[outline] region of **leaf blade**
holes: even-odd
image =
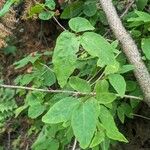
[[[108,77],[109,81],[114,88],[117,92],[119,95],[119,96],[123,97],[125,93],[126,89],[126,83],[124,77],[119,74],[110,74]]]
[[[58,102],[53,105],[46,114],[42,117],[42,121],[46,123],[54,124],[64,122],[68,120],[69,120],[74,109],[79,103],[79,101],[75,98],[71,97],[67,97],[65,98],[64,98]]]
[[[79,108],[75,110],[72,116],[72,118],[71,122],[74,133],[82,148],[87,148],[89,145],[91,141],[94,134],[94,132],[96,128],[97,118],[95,112],[95,108],[92,101],[94,101],[88,100],[88,101],[82,104]],[[87,133],[85,130],[85,129],[88,131]]]
[[[79,32],[81,32],[89,30],[94,30],[95,29],[87,19],[80,17],[74,17],[76,18],[72,18],[69,22],[69,27],[74,31],[78,33]]]
[[[73,72],[76,66],[76,61],[77,59],[76,52],[78,52],[79,48],[79,42],[74,34],[67,31],[64,31],[58,38],[56,42],[56,46],[55,47],[53,56],[52,61],[54,65],[54,71],[56,74],[58,81],[59,85],[62,87],[64,87],[67,82],[67,81],[69,77]]]

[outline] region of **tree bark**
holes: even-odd
[[[137,80],[140,86],[144,96],[144,100],[149,106],[150,108],[150,75],[142,59],[139,51],[134,41],[128,32],[127,32],[120,19],[112,2],[112,0],[99,0],[103,9],[105,13],[109,24],[113,32],[116,37],[120,42],[122,46],[122,49],[130,63],[134,65],[135,66],[134,73]]]

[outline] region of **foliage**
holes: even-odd
[[[59,35],[52,53],[46,53],[36,52],[26,56],[22,59],[13,63],[16,70],[26,67],[31,68],[30,72],[21,74],[15,78],[14,83],[21,86],[30,86],[47,90],[55,89],[51,92],[27,91],[19,89],[15,91],[1,88],[0,99],[0,124],[4,124],[8,118],[14,115],[16,119],[23,115],[33,120],[33,124],[29,130],[34,130],[27,136],[31,137],[38,133],[37,137],[32,145],[33,150],[51,149],[56,150],[60,149],[64,150],[75,139],[79,142],[79,146],[83,149],[87,149],[91,148],[93,150],[101,148],[103,150],[109,149],[110,145],[117,141],[127,143],[128,141],[125,135],[123,135],[118,127],[120,123],[125,123],[126,117],[133,118],[132,114],[141,101],[134,100],[130,97],[125,97],[128,95],[141,96],[141,92],[133,76],[134,66],[128,63],[117,41],[110,35],[108,36],[109,40],[102,34],[108,29],[108,24],[105,16],[97,4],[98,0],[78,0],[70,3],[66,0],[60,5],[62,12],[59,17],[62,19],[68,19],[68,28]],[[149,1],[145,1],[137,0],[137,10],[131,12],[124,17],[124,23],[135,39],[136,41],[140,41],[139,48],[141,48],[147,64],[149,64],[150,57],[149,48],[150,38],[148,34],[150,31],[150,15],[143,11]],[[27,17],[31,18],[37,15],[40,19],[45,21],[57,16],[56,11],[56,3],[52,0],[46,0],[45,3],[38,3],[31,7]],[[23,103],[17,106],[15,100],[16,95],[23,99]],[[51,58],[51,62],[48,62],[42,57]],[[113,3],[119,7],[117,0]],[[5,4],[3,9],[8,10]],[[98,26],[99,22],[101,27]]]
[[[14,90],[5,89],[7,90],[1,89],[0,92],[0,131],[4,130],[2,128],[6,123],[6,119],[7,119],[14,115],[14,111],[17,107],[15,100],[15,97],[14,99],[15,95]]]

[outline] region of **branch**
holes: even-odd
[[[150,121],[150,118],[148,117],[137,114],[132,114],[134,113],[130,114],[136,117],[139,117]]]
[[[144,63],[141,58],[141,56],[138,50],[137,46],[132,38],[126,30],[122,24],[120,19],[118,15],[114,6],[113,5],[112,0],[99,0],[103,9],[105,13],[109,24],[113,32],[122,45],[123,52],[125,53],[130,63],[134,65],[135,68],[134,71],[135,76],[143,92],[144,96],[144,100],[149,106],[150,108],[150,76],[148,71]]]
[[[76,149],[77,141],[75,138],[73,145],[72,150],[75,150]]]
[[[134,0],[130,2],[127,6],[125,10],[121,15],[120,18],[122,18],[127,14],[129,10],[132,6],[134,2]]]
[[[31,91],[43,92],[48,93],[64,93],[74,95],[89,95],[94,96],[97,94],[94,92],[92,92],[88,94],[86,93],[72,91],[62,90],[45,89],[36,88],[30,87],[20,86],[10,85],[0,84],[0,88],[6,88],[15,89],[19,89]],[[133,99],[140,100],[144,100],[140,97],[129,95],[124,95],[123,99],[124,98]],[[117,94],[116,95],[117,97],[121,97]]]

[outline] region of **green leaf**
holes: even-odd
[[[107,80],[104,79],[102,80],[97,81],[95,87],[96,93],[107,92],[108,92],[109,84]]]
[[[136,13],[138,17],[133,18],[129,18],[128,21],[129,22],[144,22],[145,23],[150,22],[150,15],[148,13],[141,11],[137,11],[136,9],[135,13]]]
[[[31,148],[34,150],[49,150],[47,149],[52,150],[58,150],[59,148],[59,144],[58,140],[55,139],[51,137],[50,138],[51,134],[50,130],[49,130],[44,126],[42,130],[38,136],[36,140],[33,144]],[[53,128],[49,128],[54,130],[56,129]],[[54,136],[56,135],[51,135]]]
[[[124,123],[125,118],[124,109],[123,111],[122,107],[119,106],[117,109],[117,113],[119,120],[120,118],[121,123]]]
[[[100,145],[102,150],[110,150],[110,143],[111,145],[110,140],[108,137],[105,137],[105,139]]]
[[[80,1],[75,1],[77,2],[73,2],[69,5],[67,5],[67,8],[66,6],[62,13],[60,17],[60,18],[65,19],[67,19],[75,17],[81,13],[83,9],[83,5],[84,3]]]
[[[97,11],[97,7],[96,6],[97,1],[95,0],[89,0],[85,2],[83,8],[83,12],[86,16],[90,17],[95,15]]]
[[[47,11],[49,12],[44,11],[39,14],[39,18],[42,20],[47,20],[51,19],[54,15],[54,12],[52,11]]]
[[[136,3],[137,6],[139,10],[143,10],[147,4],[148,2],[148,0],[137,0]]]
[[[43,77],[43,84],[47,86],[51,86],[52,85],[56,82],[56,78],[54,72],[49,69],[46,69],[45,67],[45,69],[42,73],[41,77]]]
[[[56,45],[54,51],[53,57],[54,71],[56,74],[58,81],[59,84],[62,88],[66,84],[69,77],[73,72],[76,67],[76,63],[77,59],[76,53],[78,52],[79,48],[79,42],[74,34],[67,31],[65,31],[57,38]]]
[[[119,69],[118,73],[121,74],[123,74],[130,71],[134,70],[134,66],[132,65],[124,65]]]
[[[57,123],[68,121],[70,119],[71,115],[74,110],[79,104],[80,102],[79,103],[78,99],[71,97],[67,97],[65,98],[64,98],[58,102],[54,104],[44,116],[43,115],[42,121],[46,123],[56,124]]]
[[[45,93],[42,93],[34,91],[33,92],[29,92],[26,96],[25,103],[26,101],[29,106],[33,106],[37,104],[38,105],[42,103],[44,99],[45,95]]]
[[[101,131],[97,131],[90,145],[90,148],[94,147],[100,144],[101,142],[105,140],[105,134],[103,130]]]
[[[28,85],[32,80],[33,82],[34,76],[31,74],[26,74],[24,75],[23,76],[21,80],[20,79],[20,84],[23,85]]]
[[[109,93],[108,91],[109,85],[108,81],[104,79],[105,80],[101,80],[97,82],[95,86],[96,94],[96,99],[97,99],[99,103],[103,104],[107,104],[112,102],[117,98],[115,94],[113,93]]]
[[[116,61],[115,60],[114,64],[107,65],[104,72],[106,76],[107,75],[110,74],[115,73],[119,70],[120,66],[120,64]]]
[[[113,93],[107,93],[109,92],[105,93],[98,92],[97,94],[96,92],[96,98],[100,104],[107,104],[112,102],[118,97]]]
[[[91,56],[98,57],[100,61],[102,64],[103,65],[109,65],[114,63],[115,59],[114,55],[113,53],[114,49],[101,35],[91,32],[87,32],[83,34],[81,38],[81,44],[83,47]]]
[[[39,14],[40,13],[44,10],[44,4],[36,4],[36,5],[31,7],[28,13],[29,15],[29,17],[33,17],[35,14]]]
[[[88,147],[91,141],[93,136],[96,129],[97,119],[97,115],[95,110],[95,106],[94,101],[96,100],[92,98],[90,99],[84,103],[73,112],[71,123],[72,125],[73,131],[75,135],[75,136],[79,142],[81,147],[82,148],[84,149]]]
[[[46,0],[45,2],[45,6],[46,6],[51,10],[55,9],[55,7],[56,5],[54,0]]]
[[[17,118],[21,112],[27,108],[29,106],[25,104],[25,105],[18,107],[15,111],[15,118]]]
[[[150,60],[150,38],[143,38],[141,44],[142,49],[147,59]]]
[[[9,45],[8,46],[1,49],[4,51],[5,55],[7,55],[11,54],[15,56],[17,51],[17,47]]]
[[[124,102],[124,104],[123,102],[120,106],[124,112],[125,115],[130,118],[133,118],[131,114],[132,114],[133,110],[132,112],[132,108],[129,104]]]
[[[137,86],[137,82],[135,81],[127,80],[126,83],[126,91],[127,91],[131,92],[136,90]]]
[[[75,77],[71,77],[69,81],[70,86],[75,90],[79,92],[86,93],[90,93],[91,92],[91,88],[89,83],[85,80],[82,79],[78,77],[73,76]]]
[[[119,132],[117,127],[114,121],[113,117],[107,108],[101,105],[100,113],[99,117],[101,121],[103,126],[106,130],[106,135],[110,138],[114,140],[116,140],[124,142],[128,142],[126,138]]]
[[[77,32],[81,32],[89,30],[94,30],[95,29],[87,19],[80,17],[75,17],[77,18],[72,18],[69,22],[69,26],[73,31]]]
[[[29,55],[22,59],[14,63],[15,67],[15,69],[17,69],[21,68],[25,66],[29,63],[31,62],[33,64],[38,60],[41,55],[37,54],[34,55],[36,56],[33,56]]]
[[[45,106],[44,106],[40,104],[36,104],[31,106],[30,106],[28,110],[28,116],[33,119],[34,119],[41,115],[45,110]]]
[[[11,6],[15,1],[16,0],[7,0],[3,7],[0,11],[0,17],[4,16],[9,10],[9,9]]]
[[[125,93],[126,89],[126,83],[124,77],[119,74],[110,74],[108,77],[109,81],[114,88],[117,92],[119,95],[119,96],[123,97]]]

